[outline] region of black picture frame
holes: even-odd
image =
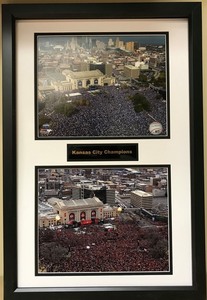
[[[123,299],[127,297],[146,300],[155,299],[163,300],[167,298],[171,300],[179,299],[186,300],[205,300],[205,241],[204,218],[204,184],[203,179],[204,175],[203,156],[203,131],[202,116],[203,112],[202,103],[202,58],[201,3],[195,2],[183,3],[131,3],[91,4],[30,4],[2,5],[3,23],[3,164],[3,175],[4,181],[3,185],[4,219],[4,300],[12,300],[37,299],[41,300],[52,299],[74,299],[79,300],[84,298],[97,299]],[[190,152],[191,164],[190,168],[191,182],[191,200],[192,258],[192,286],[174,286],[153,286],[153,282],[149,282],[149,286],[113,287],[114,286],[102,287],[95,286],[91,287],[87,286],[79,288],[74,287],[68,288],[29,287],[25,288],[18,286],[18,271],[17,246],[18,242],[17,227],[17,161],[16,157],[17,149],[16,126],[16,87],[15,44],[16,40],[15,31],[15,24],[16,20],[83,19],[146,19],[183,18],[188,19],[189,28],[189,71],[190,101],[189,105],[190,111]]]

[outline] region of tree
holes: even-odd
[[[153,247],[151,251],[152,257],[156,259],[163,258],[163,259],[166,258],[168,250],[168,244],[166,239],[160,239]]]
[[[131,99],[135,110],[137,113],[143,111],[143,110],[148,111],[152,110],[151,109],[151,106],[149,101],[147,100],[145,96],[139,93],[136,93]]]
[[[51,120],[51,118],[47,116],[41,114],[39,117],[39,127],[40,129],[43,125],[44,124],[49,124]]]
[[[75,113],[77,112],[76,106],[71,103],[59,103],[61,104],[57,104],[54,109],[55,109],[56,113],[58,113],[62,114],[66,116],[70,116]]]
[[[43,243],[48,243],[53,241],[54,239],[54,231],[48,228],[42,228],[44,229],[40,229],[39,232],[39,238],[40,244]]]
[[[46,271],[54,272],[55,271],[59,271],[59,269],[62,269],[61,265],[65,260],[69,253],[69,249],[62,246],[55,242],[52,242],[48,243],[44,243],[40,245],[39,250],[39,259],[41,263],[43,267],[49,268],[50,269]]]
[[[152,80],[152,82],[155,86],[164,88],[165,90],[166,86],[166,76],[165,72],[160,72],[158,77],[156,79],[155,76]]]
[[[146,83],[147,81],[147,76],[145,75],[146,74],[140,73],[139,77],[139,81]]]
[[[40,112],[44,109],[46,104],[45,101],[38,101],[38,111]]]
[[[82,106],[89,106],[90,103],[89,100],[85,99],[79,99],[81,100],[77,100],[71,103],[65,102],[61,102],[54,107],[54,108],[57,114],[58,113],[62,114],[66,116],[70,116],[78,112],[78,108]]]

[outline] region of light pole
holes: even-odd
[[[56,218],[57,227],[59,224],[60,216],[58,215],[56,215],[55,220]]]
[[[120,215],[122,211],[122,207],[118,207],[117,212],[119,217],[119,215]]]

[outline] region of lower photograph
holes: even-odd
[[[85,273],[89,275],[126,274],[172,274],[171,210],[170,165],[115,166],[90,166],[85,167],[75,166],[35,166],[36,174],[35,178],[36,190],[35,200],[36,206],[36,235],[36,275],[81,275]]]

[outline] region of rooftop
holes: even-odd
[[[93,77],[97,77],[104,76],[104,74],[99,70],[83,71],[73,72],[69,70],[65,70],[64,69],[63,74],[67,76],[67,75],[74,79],[83,79]]]
[[[145,192],[141,190],[137,190],[130,192],[132,193],[142,197],[152,197],[152,194],[150,193]]]
[[[96,197],[94,197],[85,199],[71,200],[64,200],[53,197],[53,198],[48,199],[48,203],[57,209],[66,210],[82,208],[87,208],[96,206],[100,207],[103,206],[103,202]]]

